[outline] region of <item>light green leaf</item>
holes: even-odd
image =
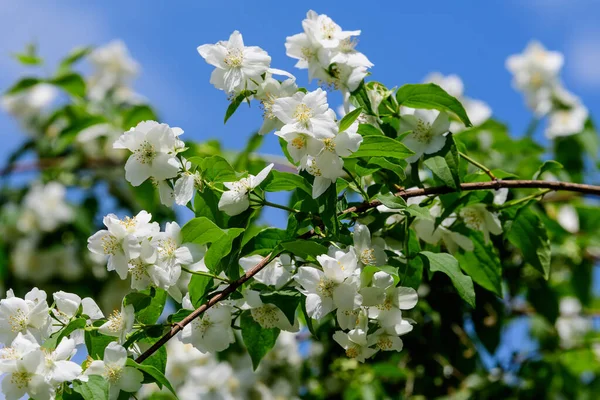
[[[384,135],[382,131],[374,126],[370,124],[361,124],[363,123],[359,124],[358,133],[362,135],[363,137],[368,136],[382,136]]]
[[[146,105],[136,105],[132,107],[127,109],[123,113],[123,119],[122,126],[124,130],[128,130],[138,125],[140,122],[145,121],[152,120],[156,121],[158,118],[154,110],[150,106]]]
[[[460,264],[461,269],[467,273],[477,284],[501,297],[502,295],[502,269],[499,257],[496,253],[494,248],[490,243],[486,244],[482,234],[477,231],[470,230],[469,237],[473,243],[474,247],[474,251],[466,251],[460,254],[455,254]]]
[[[378,200],[384,205],[389,208],[394,209],[406,209],[407,205],[406,201],[402,198],[395,195],[391,193],[387,193],[385,194],[380,194],[375,198]]]
[[[536,180],[540,178],[543,173],[547,172],[551,172],[558,171],[564,168],[563,165],[556,161],[550,160],[548,160],[543,163],[534,174],[532,178],[534,180]]]
[[[424,160],[424,165],[431,170],[434,176],[444,183],[444,185],[448,186],[454,189],[457,189],[457,185],[451,170],[450,169],[445,158],[441,156],[434,156]]]
[[[397,159],[406,159],[415,153],[405,146],[405,145],[398,141],[385,136],[365,136],[358,150],[349,156],[349,158],[368,157],[385,157]]]
[[[244,232],[244,228],[231,228],[226,231],[224,235],[212,243],[205,255],[205,263],[209,270],[216,272],[216,268],[220,261],[231,252],[234,239]]]
[[[224,123],[226,123],[229,118],[234,114],[237,109],[246,98],[252,95],[254,92],[248,90],[244,90],[234,98],[231,103],[228,107],[224,118]]]
[[[19,93],[32,87],[41,82],[40,78],[30,77],[26,77],[21,79],[8,89],[5,93],[6,95],[10,95]]]
[[[78,97],[84,97],[86,92],[86,85],[84,80],[79,74],[75,73],[68,73],[59,76],[48,81],[53,84],[59,87],[71,95]]]
[[[81,394],[84,400],[105,400],[109,398],[109,382],[101,376],[95,375],[90,375],[87,382],[83,382],[77,380],[73,382],[73,391],[77,393]]]
[[[362,109],[363,108],[359,107],[345,115],[342,119],[339,124],[339,132],[343,132],[347,130],[355,121],[360,115],[362,113]]]
[[[188,285],[188,290],[190,295],[190,299],[194,307],[199,307],[205,300],[209,290],[213,287],[213,278],[207,276],[197,275],[193,275]]]
[[[472,278],[463,274],[460,269],[458,261],[451,255],[446,253],[434,253],[427,251],[421,251],[419,255],[431,272],[439,271],[447,275],[451,280],[461,298],[474,308],[475,306],[475,293]]]
[[[198,217],[189,221],[181,228],[182,240],[183,243],[195,243],[200,245],[217,241],[219,239],[225,234],[224,230],[220,228],[206,217]]]
[[[412,108],[433,109],[453,113],[468,127],[472,125],[463,106],[460,102],[437,85],[432,83],[425,84],[408,84],[401,87],[396,94],[396,98],[399,105]]]
[[[409,215],[418,218],[426,219],[431,220],[433,219],[428,208],[419,206],[420,205],[412,204],[404,209],[405,212]]]
[[[276,328],[266,329],[262,328],[251,316],[250,312],[246,311],[241,314],[240,320],[241,320],[240,324],[242,336],[245,345],[252,360],[253,368],[256,370],[261,360],[274,346],[280,330]]]
[[[209,182],[217,183],[237,181],[239,179],[235,171],[228,161],[222,157],[214,155],[216,156],[202,157],[195,156],[189,158],[189,161],[199,166],[202,173],[202,177]]]
[[[327,254],[327,247],[324,246],[313,241],[305,240],[298,240],[280,244],[284,249],[297,256],[304,259],[311,261],[315,261],[317,255]]]

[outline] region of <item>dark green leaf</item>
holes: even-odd
[[[37,78],[31,77],[27,77],[20,79],[17,83],[10,87],[5,93],[7,95],[17,94],[18,93],[28,89],[32,87],[41,82],[41,80]]]
[[[141,364],[136,363],[133,359],[128,358],[126,364],[128,366],[133,367],[151,376],[156,383],[160,386],[165,386],[173,395],[178,396],[170,383],[161,371],[151,365]]]
[[[262,358],[274,347],[277,338],[280,332],[278,328],[266,329],[262,328],[251,316],[250,312],[247,311],[242,313],[240,318],[241,320],[240,324],[243,340],[245,345],[252,360],[253,368],[256,370]]]
[[[502,272],[500,260],[494,248],[490,243],[486,244],[482,234],[480,232],[471,230],[469,233],[470,238],[474,246],[474,250],[465,252],[456,256],[460,264],[461,269],[467,273],[477,284],[501,297],[502,295]]]
[[[515,219],[512,223],[508,232],[507,237],[514,246],[521,250],[525,261],[529,263],[547,279],[549,279],[551,255],[550,242],[544,224],[537,215],[527,208],[521,208],[517,214]]]
[[[190,299],[194,307],[198,307],[204,302],[209,291],[213,285],[213,278],[207,276],[197,275],[193,275],[188,285],[189,295],[190,293]]]
[[[206,265],[211,271],[216,272],[216,268],[220,261],[227,255],[231,252],[233,242],[238,236],[244,232],[244,228],[231,228],[226,231],[226,233],[217,240],[213,242],[206,253],[205,257],[205,261]]]
[[[84,80],[79,74],[75,73],[67,73],[50,80],[49,83],[53,84],[59,87],[71,95],[78,97],[84,97],[86,92],[86,85]]]
[[[460,269],[458,261],[451,255],[446,253],[434,253],[427,251],[423,251],[419,253],[426,266],[428,266],[430,271],[433,272],[439,271],[447,275],[451,280],[461,298],[474,308],[475,306],[475,293],[472,279],[468,276],[463,274]]]
[[[294,290],[280,290],[282,291],[260,293],[260,297],[264,304],[273,304],[283,311],[289,322],[293,327],[296,317],[296,311],[302,297],[298,291]]]
[[[300,189],[309,194],[312,194],[312,187],[308,181],[303,177],[295,173],[283,172],[272,170],[267,179],[263,182],[262,186],[266,192],[270,192],[291,191],[296,189]]]
[[[123,112],[123,121],[122,126],[124,130],[128,130],[136,126],[141,122],[150,120],[155,121],[159,118],[151,107],[147,105],[136,105],[128,109]]]
[[[327,247],[324,246],[313,241],[305,240],[298,240],[290,242],[282,243],[281,245],[284,249],[297,256],[306,260],[311,261],[315,261],[317,255],[327,254]]]
[[[562,169],[563,169],[563,165],[556,161],[550,160],[544,162],[534,174],[532,178],[534,180],[536,180],[540,178],[543,173],[547,172],[551,172],[558,171]]]
[[[245,99],[253,94],[253,92],[248,90],[244,90],[238,94],[232,101],[230,105],[228,106],[224,119],[224,123],[226,123],[229,118],[234,114],[237,109]]]

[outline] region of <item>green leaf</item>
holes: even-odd
[[[31,77],[26,77],[21,79],[8,89],[5,93],[7,95],[17,94],[18,93],[28,89],[36,85],[41,82],[41,80],[37,78]]]
[[[266,192],[270,192],[291,191],[296,189],[300,189],[309,194],[312,194],[312,188],[309,182],[303,177],[295,173],[283,172],[272,170],[267,179],[263,182],[262,186]]]
[[[285,230],[274,228],[268,228],[262,230],[246,243],[244,243],[244,251],[242,254],[260,254],[264,255],[277,247],[280,243],[288,238],[287,232]],[[289,218],[293,218],[291,214]]]
[[[150,289],[145,291],[143,291],[148,293],[153,292],[153,295],[150,296],[151,300],[150,304],[135,313],[137,319],[140,323],[149,325],[154,324],[157,322],[163,311],[166,303],[167,296],[167,292],[162,289]]]
[[[213,278],[207,276],[197,275],[193,275],[188,285],[188,290],[190,295],[190,299],[194,307],[198,307],[204,302],[209,291],[213,285]]]
[[[437,85],[432,83],[425,84],[407,84],[398,89],[396,96],[397,101],[400,106],[425,109],[434,109],[453,113],[468,127],[473,126],[470,121],[464,108],[460,102]]]
[[[246,311],[241,314],[240,320],[241,320],[240,324],[242,336],[245,345],[252,360],[253,368],[256,370],[261,360],[274,346],[280,330],[276,328],[266,329],[262,328],[251,316],[250,312]]]
[[[189,221],[181,228],[182,242],[185,243],[195,243],[200,245],[217,241],[219,239],[225,234],[225,231],[216,225],[206,217],[198,217]]]
[[[59,67],[63,70],[70,67],[70,66],[89,54],[94,48],[87,46],[85,47],[79,47],[72,50],[60,63]]]
[[[13,57],[22,64],[24,65],[33,66],[42,65],[44,60],[40,57],[34,55],[19,53],[15,53],[17,54],[13,54]]]
[[[228,106],[224,119],[224,123],[226,123],[230,117],[234,114],[237,109],[246,98],[252,95],[254,92],[248,90],[244,90],[238,94],[232,101],[230,105]]]
[[[281,291],[261,293],[260,297],[264,304],[272,304],[280,308],[285,315],[292,326],[293,326],[296,318],[296,311],[302,297],[298,291],[294,290],[281,290]]]
[[[365,136],[358,150],[349,156],[349,158],[368,157],[385,157],[404,160],[415,153],[409,149],[402,143],[394,139],[384,136]]]
[[[109,382],[104,377],[96,375],[90,375],[87,382],[83,382],[77,380],[73,382],[73,391],[77,393],[81,394],[84,400],[105,400],[109,398]]]
[[[188,160],[194,164],[198,165],[202,173],[202,177],[209,182],[217,183],[237,181],[238,179],[236,172],[226,159],[220,156],[215,155],[215,156],[204,157],[196,156],[190,157]]]
[[[534,174],[532,178],[534,180],[536,180],[540,178],[543,173],[547,172],[551,172],[558,171],[564,168],[563,165],[556,161],[550,160],[548,160],[543,163]]]
[[[234,239],[244,232],[244,228],[232,228],[227,230],[225,234],[220,238],[212,243],[205,255],[205,263],[209,270],[216,272],[216,267],[223,258],[231,252]]]
[[[358,133],[364,137],[367,136],[384,136],[383,132],[374,126],[370,124],[361,124],[363,123],[359,124]]]
[[[175,323],[180,322],[189,316],[192,312],[192,310],[186,309],[181,309],[176,312],[176,313],[172,314],[167,318],[167,322],[170,323]]]
[[[439,271],[447,275],[451,280],[456,290],[463,300],[473,307],[475,307],[475,293],[472,278],[463,274],[460,269],[458,261],[451,255],[446,253],[434,253],[427,251],[422,251],[419,254],[425,264],[428,265],[430,271],[433,272]]]
[[[398,164],[390,161],[383,157],[371,157],[368,162],[368,166],[374,165],[393,172],[395,174],[403,181],[406,177],[405,170],[407,163],[403,161],[397,161],[403,164]]]
[[[177,396],[176,392],[168,380],[163,373],[156,368],[150,365],[143,364],[139,364],[132,359],[128,358],[126,362],[126,365],[137,369],[152,377],[153,381],[157,383],[160,387],[165,386],[173,395]]]
[[[150,106],[146,105],[136,105],[124,111],[122,115],[123,119],[122,126],[124,130],[128,130],[136,126],[141,122],[151,120],[155,121],[159,119],[158,118],[154,110]]]
[[[445,158],[441,156],[434,156],[424,160],[424,165],[431,170],[434,176],[444,183],[443,184],[452,188],[455,189],[459,188],[460,183],[457,183],[451,170]]]
[[[419,206],[420,205],[413,204],[407,207],[406,207],[404,211],[409,215],[413,216],[413,217],[431,220],[433,219],[428,208]]]
[[[343,132],[347,130],[355,121],[360,115],[362,113],[362,109],[363,108],[359,107],[345,115],[342,119],[339,124],[339,132]]]
[[[78,329],[82,329],[86,327],[86,319],[82,318],[78,318],[71,321],[63,328],[59,331],[55,333],[43,343],[42,347],[48,349],[55,349],[62,339],[68,336],[74,331]]]
[[[327,247],[324,246],[313,241],[305,240],[294,240],[296,241],[287,242],[280,244],[284,249],[295,255],[308,261],[316,261],[316,257],[323,254],[327,254]]]
[[[78,97],[84,97],[86,92],[86,85],[84,80],[79,74],[75,73],[68,73],[59,76],[48,81],[53,84],[59,87],[71,95]]]
[[[521,250],[525,261],[529,263],[547,279],[549,278],[550,270],[551,252],[550,243],[545,226],[539,217],[527,207],[520,209],[511,225],[507,235],[508,240],[517,248]]]
[[[458,259],[461,269],[471,277],[477,284],[499,296],[502,296],[502,269],[499,257],[498,257],[492,244],[486,244],[481,232],[470,230],[469,235],[474,247],[474,251],[466,251],[460,254],[456,254],[456,258]]]
[[[126,295],[124,300],[125,306],[130,304],[134,306],[135,312],[138,312],[149,306],[151,304],[152,298],[149,293],[149,291],[144,291],[140,292],[132,292]]]
[[[389,208],[394,209],[399,209],[399,210],[407,208],[407,204],[404,199],[395,195],[391,193],[384,194],[380,194],[375,198],[378,200],[384,205]]]
[[[104,355],[104,350],[108,344],[115,340],[115,338],[107,336],[101,334],[96,330],[92,330],[90,331],[86,330],[84,337],[88,355],[94,359],[103,359]],[[93,327],[98,327],[102,325],[106,320],[101,320],[93,323]]]

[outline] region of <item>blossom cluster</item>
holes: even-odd
[[[88,239],[88,249],[95,254],[106,256],[108,260],[107,271],[116,271],[121,279],[131,278],[131,289],[142,290],[153,287],[165,290],[177,301],[181,301],[182,295],[177,283],[181,275],[181,267],[192,264],[200,260],[206,250],[201,246],[191,243],[182,243],[181,230],[176,222],[167,223],[165,230],[161,232],[158,222],[151,222],[151,214],[143,210],[135,216],[119,219],[115,214],[110,214],[104,217],[103,222],[107,229],[98,231]]]
[[[0,342],[5,345],[0,351],[0,373],[5,374],[2,383],[2,391],[7,400],[18,400],[26,394],[33,398],[44,400],[54,399],[63,384],[75,381],[87,382],[91,375],[101,376],[109,381],[111,390],[111,399],[116,399],[121,389],[132,392],[138,391],[144,378],[141,372],[133,368],[125,366],[127,355],[126,350],[116,342],[111,342],[106,349],[104,361],[95,360],[85,370],[78,364],[72,361],[77,351],[75,347],[83,342],[83,329],[77,329],[62,337],[58,343],[50,343],[49,338],[77,318],[86,320],[86,328],[94,321],[105,317],[91,297],[82,299],[75,294],[61,291],[53,294],[54,303],[51,309],[48,305],[46,292],[35,287],[22,298],[16,297],[10,289],[5,299],[0,300]]]
[[[582,131],[588,117],[588,111],[579,98],[566,89],[560,79],[559,75],[564,63],[564,57],[560,52],[546,50],[541,43],[532,40],[522,54],[511,55],[506,61],[506,66],[513,75],[513,84],[517,90],[523,92],[528,105],[538,117],[549,116],[549,122],[545,132],[546,136],[551,139],[557,137],[573,135]]]

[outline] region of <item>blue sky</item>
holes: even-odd
[[[508,123],[515,133],[520,134],[531,119],[520,95],[513,90],[504,63],[507,56],[522,50],[530,39],[538,39],[549,48],[565,53],[566,63],[563,75],[566,86],[581,97],[593,114],[600,108],[600,29],[596,24],[600,13],[600,3],[591,0],[469,1],[448,2],[436,1],[408,2],[404,1],[372,2],[370,7],[359,1],[300,2],[250,1],[181,1],[173,2],[121,1],[85,2],[73,1],[45,2],[0,0],[3,18],[0,27],[0,90],[4,90],[25,72],[8,56],[30,42],[37,41],[41,53],[52,64],[74,46],[90,44],[99,45],[116,38],[123,39],[142,66],[142,72],[134,87],[157,107],[164,122],[184,128],[186,139],[220,138],[227,148],[240,148],[249,133],[260,125],[261,110],[243,108],[224,126],[222,120],[227,104],[226,96],[208,84],[211,69],[196,52],[197,45],[226,39],[234,29],[242,31],[246,44],[262,46],[273,57],[272,66],[290,71],[297,75],[301,85],[306,85],[306,71],[293,69],[294,61],[285,56],[285,37],[301,31],[301,21],[309,8],[329,15],[346,30],[362,29],[358,48],[374,62],[373,77],[391,87],[421,81],[429,72],[456,73],[464,79],[467,96],[484,100],[492,107],[495,117]],[[5,115],[0,114],[1,137],[6,145],[0,149],[0,161],[22,140],[17,124]],[[267,152],[278,152],[272,134],[263,150]]]

